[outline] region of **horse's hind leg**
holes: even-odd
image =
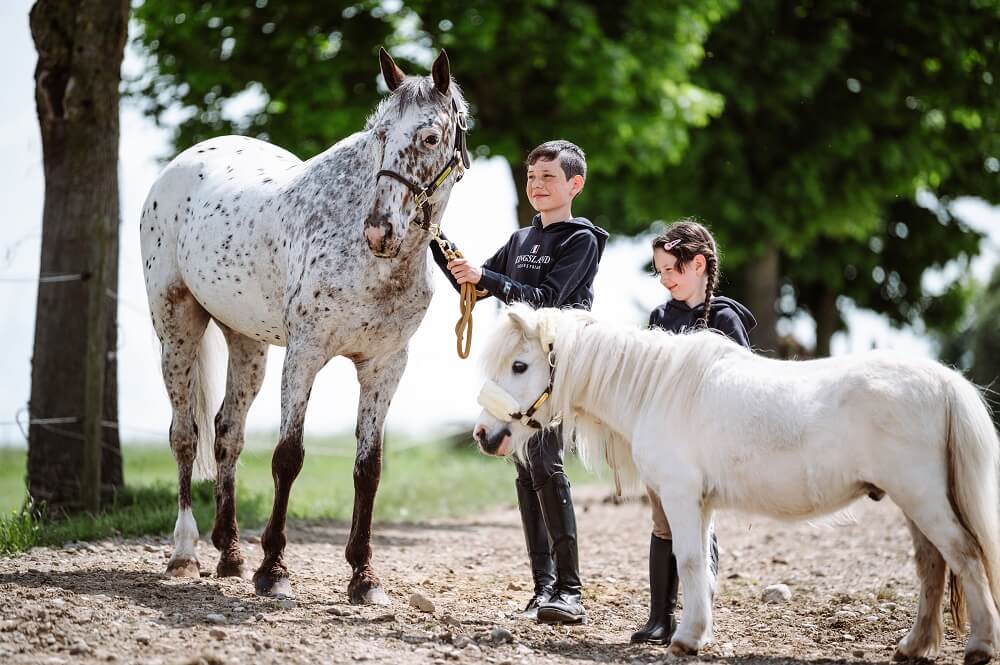
[[[268,344],[248,338],[225,327],[221,326],[225,335],[229,350],[229,356],[226,391],[222,406],[215,419],[216,501],[216,514],[212,537],[213,544],[221,552],[216,571],[219,577],[232,576],[243,576],[244,559],[240,551],[238,526],[236,517],[235,497],[236,466],[245,441],[245,425],[247,413],[263,382]]]
[[[934,545],[919,529],[912,520],[906,519],[913,539],[917,572],[921,583],[921,590],[916,621],[907,635],[900,641],[894,656],[894,660],[904,660],[918,658],[933,658],[939,650],[943,634],[943,623],[940,609],[945,585],[947,566],[940,552]]]
[[[943,482],[939,497],[923,486],[920,500],[907,501],[890,492],[896,502],[926,537],[938,550],[951,570],[957,577],[967,604],[970,631],[965,650],[965,665],[980,665],[989,661],[1000,640],[1000,619],[993,601],[986,572],[979,555],[979,548],[959,522],[950,507]]]
[[[169,435],[171,448],[178,467],[178,516],[174,532],[174,552],[168,564],[167,574],[179,577],[199,577],[200,571],[197,556],[198,529],[191,508],[191,477],[197,449],[198,433],[195,392],[201,388],[196,384],[194,366],[197,359],[201,339],[209,321],[209,316],[182,282],[176,281],[161,294],[150,298],[154,324],[162,344],[162,370],[165,386],[172,406],[172,418]]]

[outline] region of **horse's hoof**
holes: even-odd
[[[178,578],[200,578],[200,567],[197,560],[184,558],[172,559],[168,564],[166,575]]]
[[[379,579],[370,568],[365,568],[363,572],[357,573],[351,578],[348,588],[349,603],[359,605],[369,604],[378,605],[389,605],[389,599],[383,590]]]
[[[291,598],[293,594],[289,578],[285,577],[272,577],[269,575],[257,573],[254,577],[255,593],[260,596],[279,598]]]
[[[230,560],[220,559],[217,565],[216,572],[217,577],[238,577],[243,578],[245,575],[244,562],[242,559],[236,560]]]
[[[964,658],[964,665],[984,665],[992,659],[992,652],[984,650],[977,650],[965,653]]]
[[[698,653],[698,649],[690,647],[674,639],[671,643],[668,649],[668,654],[675,657],[679,657],[696,656]]]

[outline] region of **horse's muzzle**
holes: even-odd
[[[511,442],[511,432],[509,428],[503,427],[491,436],[487,432],[485,427],[481,426],[476,429],[474,435],[481,451],[485,454],[493,456],[506,456],[510,454]]]
[[[382,220],[377,222],[366,224],[364,233],[368,245],[373,254],[377,257],[382,258],[393,258],[398,255],[403,241],[398,237],[391,223],[385,220]]]

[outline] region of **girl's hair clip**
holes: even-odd
[[[672,249],[676,246],[681,243],[682,239],[676,239],[671,241],[663,243],[661,246],[664,251],[668,251]]]

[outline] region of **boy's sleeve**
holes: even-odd
[[[436,241],[432,239],[430,243],[430,247],[433,259],[454,289],[458,292],[461,292],[461,287],[447,267],[448,261],[441,248]],[[493,256],[489,259],[487,263],[494,262],[499,255],[501,261],[506,252],[506,245]],[[451,246],[454,252],[455,247],[448,239],[442,231],[439,236]],[[489,296],[487,295],[481,295],[477,294],[477,301]],[[481,291],[485,288],[480,283],[476,288]]]
[[[712,327],[727,335],[731,339],[747,349],[751,349],[751,346],[748,334],[741,320],[737,314],[728,309],[718,312]]]
[[[430,247],[433,259],[454,289],[460,292],[460,286],[447,268],[447,259],[437,242],[433,238],[430,242]],[[439,234],[444,241],[449,242],[443,232]]]
[[[478,285],[506,303],[525,302],[537,308],[544,307],[557,307],[567,304],[566,299],[583,284],[592,281],[597,271],[599,254],[597,240],[591,232],[584,231],[575,234],[566,242],[555,267],[550,271],[541,285],[536,287],[514,281],[507,276],[484,266],[483,277]]]

